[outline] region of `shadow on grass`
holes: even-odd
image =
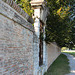
[[[61,54],[54,62],[49,68],[45,74],[43,75],[64,75],[70,73],[69,61],[68,63],[69,60],[66,58],[68,57],[63,54]]]

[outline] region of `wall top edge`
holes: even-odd
[[[0,0],[3,1],[8,4],[8,5],[14,9],[21,15],[25,18],[28,19],[26,20],[32,24],[34,23],[33,19],[23,10],[22,11],[22,7],[21,9],[13,0]]]
[[[3,15],[9,19],[14,21],[22,26],[25,28],[31,31],[34,32],[34,28],[31,23],[28,21],[28,19],[30,20],[28,17],[29,17],[29,15],[26,15],[26,13],[24,11],[23,14],[18,13],[17,11],[21,11],[22,9],[20,8],[21,10],[19,10],[19,8],[18,7],[16,7],[16,5],[13,6],[13,7],[9,6],[13,4],[11,2],[9,2],[10,3],[10,5],[2,0],[0,0],[0,15]],[[14,10],[17,9],[17,11]],[[6,2],[7,0],[5,0]],[[26,18],[24,16],[26,16]],[[10,0],[7,1],[10,1]],[[12,0],[11,1],[12,1]],[[14,8],[14,9],[13,9]],[[22,13],[22,12],[21,12]],[[28,18],[28,19],[27,18]]]

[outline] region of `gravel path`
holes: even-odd
[[[75,75],[75,57],[72,55],[66,53],[62,53],[66,55],[69,60],[70,72],[69,74],[65,74],[68,75]]]

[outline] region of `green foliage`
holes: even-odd
[[[70,31],[71,38],[71,42],[70,49],[72,49],[72,47],[75,48],[75,19],[74,19],[70,22],[71,28],[71,33]]]
[[[63,54],[61,54],[54,62],[49,68],[47,71],[44,75],[65,75],[69,73],[70,73],[69,61],[68,63],[69,60],[66,58],[68,57]]]
[[[62,47],[61,50],[62,51],[68,50],[70,48],[64,47]]]
[[[46,39],[45,39],[47,43],[51,42],[55,42],[59,45],[57,46],[63,47],[63,46],[68,47],[70,47],[68,46],[72,44],[69,42],[73,41],[71,39],[72,36],[70,35],[71,29],[70,21],[69,17],[71,14],[69,11],[71,7],[69,5],[70,1],[68,0],[64,1],[66,0],[47,0],[47,4],[48,2],[47,6],[49,9],[50,14],[48,15],[47,20],[46,35]]]
[[[31,9],[30,0],[17,0],[15,1],[26,13],[30,16],[32,16],[33,10]]]

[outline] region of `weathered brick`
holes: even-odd
[[[11,19],[13,14],[12,10],[13,11],[11,8],[12,11],[11,12],[7,10],[10,8],[5,5],[0,5],[2,6],[0,10],[0,11],[4,13],[2,14],[0,14],[0,74],[5,75],[25,75],[27,72],[27,75],[31,74],[32,75],[33,75],[33,31],[30,30],[23,26],[23,25],[27,25],[27,23],[30,24],[20,16],[19,15],[15,13],[14,17],[12,17],[16,20],[15,21],[12,19]],[[10,16],[8,17],[4,16],[6,15]],[[31,27],[29,24],[30,28],[31,28]],[[12,13],[11,15],[9,14]],[[5,11],[7,12],[4,12]]]
[[[30,22],[33,23],[33,19],[30,17],[29,19],[29,15],[22,10],[13,0],[1,0],[5,2],[13,8],[24,17]]]

